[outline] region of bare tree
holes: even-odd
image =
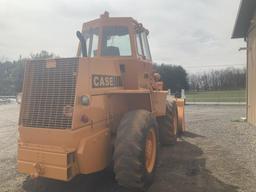
[[[189,76],[189,80],[190,90],[194,91],[198,91],[203,90],[203,91],[214,90],[230,90],[243,89],[245,88],[246,78],[246,68],[242,69],[228,68],[227,69],[221,70],[213,70],[209,72],[208,72],[193,74]]]

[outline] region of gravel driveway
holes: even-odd
[[[176,146],[164,147],[161,149],[158,167],[155,182],[147,192],[165,192],[169,191],[174,192],[256,192],[256,128],[250,126],[245,123],[238,122],[241,116],[245,116],[245,110],[243,106],[194,106],[186,106],[186,119],[188,132],[182,136]],[[86,176],[80,176],[68,183],[61,182],[44,179],[31,180],[28,176],[16,173],[16,153],[18,105],[14,104],[0,105],[0,191],[25,192],[87,192],[102,192],[127,191],[118,187],[114,181],[113,174],[106,172],[99,173]]]

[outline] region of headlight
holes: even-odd
[[[90,100],[88,96],[81,96],[81,104],[85,106],[88,106],[90,102]]]

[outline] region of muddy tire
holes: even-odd
[[[131,189],[135,189],[145,191],[152,183],[155,172],[157,162],[158,150],[158,133],[157,122],[154,116],[150,112],[143,110],[137,110],[129,112],[123,117],[117,130],[117,134],[115,143],[114,156],[114,167],[115,177],[119,185]]]
[[[176,143],[177,142],[178,124],[178,115],[176,101],[173,99],[168,99],[166,102],[166,115],[162,117],[158,118],[159,129],[160,143],[163,145],[172,145]]]

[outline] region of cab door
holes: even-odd
[[[140,63],[139,63],[141,70],[139,70],[144,72],[139,75],[139,87],[149,89],[150,87],[150,78],[152,75],[152,60],[148,42],[147,35],[148,33],[145,31],[138,31],[136,34],[136,40],[138,59],[139,57]]]

